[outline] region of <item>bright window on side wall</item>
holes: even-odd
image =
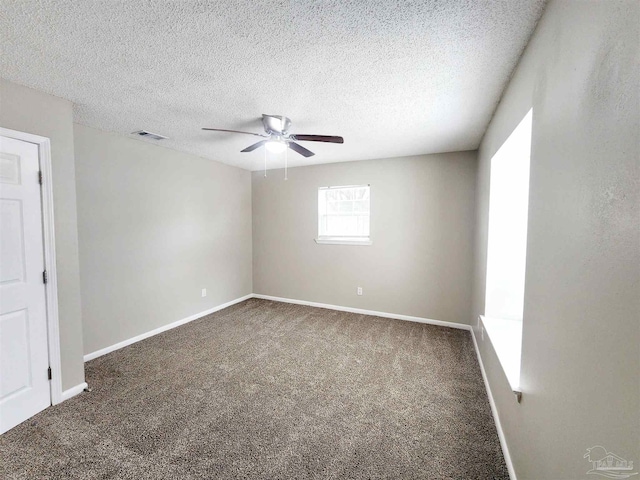
[[[371,245],[370,230],[370,185],[365,185],[351,186],[322,187],[318,189],[318,232],[317,243],[362,245]]]
[[[486,281],[484,325],[513,389],[518,390],[520,381],[520,358],[522,339],[522,328],[525,280],[531,144],[532,126],[532,110],[530,110],[494,156],[491,161],[488,248]]]

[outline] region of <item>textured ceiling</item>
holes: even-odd
[[[200,131],[201,126],[263,132],[259,118],[262,113],[286,115],[293,120],[293,133],[340,135],[346,139],[344,145],[301,142],[317,154],[307,160],[291,151],[290,166],[473,149],[477,148],[504,87],[543,10],[544,0],[406,1],[393,0],[351,1],[158,1],[62,0],[40,1],[0,0],[0,77],[73,101],[75,122],[124,135],[141,128],[171,137],[159,144],[248,169],[260,169],[264,161],[264,152],[238,153],[257,137]],[[270,167],[278,166],[279,159],[270,159]]]

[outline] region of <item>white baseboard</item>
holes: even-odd
[[[482,376],[485,386],[495,424],[503,454],[508,471],[511,480],[517,480],[516,474],[513,465],[510,455],[506,440],[498,414],[497,407],[494,400],[480,353],[474,330],[471,328],[471,333]]]
[[[452,322],[443,321],[419,317],[397,314],[375,311],[357,308],[334,305],[293,299],[257,294],[253,294],[254,298],[269,300],[286,303],[296,304],[354,313],[363,314],[387,318],[409,321],[466,330],[472,330],[470,325]]]
[[[253,297],[253,294],[249,294],[225,303],[212,308],[177,321],[163,326],[112,345],[85,355],[84,356],[84,362],[94,359],[142,340],[193,321],[202,317],[218,311],[251,298]]]
[[[85,382],[82,383],[77,385],[69,389],[62,392],[61,397],[59,404],[60,403],[73,397],[83,392],[88,386],[89,385]]]
[[[83,357],[85,362],[89,361],[142,340],[182,325],[251,298],[256,298],[288,303],[304,305],[335,310],[402,320],[460,329],[467,330],[471,330],[471,326],[466,324],[457,323],[412,316],[375,311],[349,307],[277,297],[259,294],[249,294],[188,317],[125,340],[115,344],[87,354]]]

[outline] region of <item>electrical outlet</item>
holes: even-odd
[[[357,287],[357,295],[361,296],[363,295],[363,291],[362,287]]]
[[[207,291],[206,288],[203,288],[201,292],[201,296],[204,297],[208,296],[207,295]]]

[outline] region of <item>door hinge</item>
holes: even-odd
[[[48,279],[47,272],[45,269],[43,272],[43,283],[46,284]]]
[[[42,171],[39,171],[38,174],[38,180],[40,185],[44,184],[43,183],[43,176]]]
[[[48,367],[48,371],[47,372],[48,376],[48,380],[51,380],[52,378],[52,371],[51,367]]]

